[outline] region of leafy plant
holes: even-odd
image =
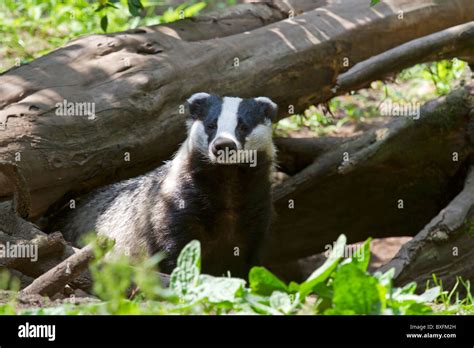
[[[253,267],[250,272],[248,286],[245,280],[228,276],[224,277],[216,277],[201,273],[201,250],[199,241],[192,241],[181,251],[177,264],[170,277],[169,287],[163,287],[156,270],[164,255],[158,254],[134,266],[125,258],[119,258],[105,263],[98,261],[91,266],[94,283],[94,292],[100,298],[99,302],[77,305],[68,303],[60,306],[43,308],[34,308],[18,311],[23,314],[176,314],[253,314],[276,315],[290,314],[357,315],[373,314],[422,315],[434,313],[433,309],[441,302],[445,307],[442,313],[448,314],[455,313],[456,309],[472,313],[474,305],[469,282],[458,280],[467,290],[468,295],[462,300],[454,292],[457,286],[450,293],[442,291],[442,284],[434,277],[435,286],[427,289],[423,294],[419,295],[415,293],[417,287],[415,283],[410,283],[400,288],[393,286],[394,269],[381,273],[370,274],[367,270],[370,258],[370,239],[363,243],[351,258],[343,258],[346,248],[346,237],[342,234],[336,242],[332,251],[323,265],[315,270],[305,281],[299,284],[294,282],[287,284],[263,266]],[[12,314],[16,312],[14,303],[11,301],[0,306],[0,314]],[[130,288],[139,289],[138,295],[132,299],[128,297]]]
[[[47,1],[39,0],[1,0],[0,5],[0,26],[2,32],[0,36],[0,72],[13,65],[20,65],[39,57],[64,44],[73,38],[83,35],[106,32],[118,32],[144,25],[151,25],[170,22],[183,18],[194,16],[206,6],[205,1],[195,2],[186,2],[174,8],[170,7],[160,16],[155,13],[156,5],[162,5],[163,1],[149,0],[51,0]],[[7,66],[1,66],[4,62]]]

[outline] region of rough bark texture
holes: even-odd
[[[411,281],[415,281],[419,284],[425,284],[427,280],[432,279],[431,274],[435,274],[437,278],[443,281],[443,285],[448,289],[454,285],[458,276],[467,279],[474,279],[474,167],[472,165],[463,190],[409,242],[405,244],[392,261],[382,267],[381,271],[386,271],[393,267],[395,268],[395,283],[400,284],[405,284]]]
[[[32,192],[32,218],[38,217],[68,192],[73,196],[97,186],[141,173],[159,164],[170,156],[184,136],[183,115],[179,113],[179,107],[190,94],[199,91],[208,91],[226,95],[256,96],[265,94],[279,103],[282,117],[287,115],[288,105],[293,105],[296,113],[311,104],[318,103],[336,95],[332,89],[338,75],[346,69],[343,58],[348,58],[350,66],[405,42],[474,19],[474,3],[469,0],[456,0],[436,3],[432,1],[388,0],[371,9],[365,0],[314,2],[315,10],[306,12],[292,19],[282,20],[282,7],[249,4],[258,17],[262,14],[261,24],[249,32],[229,31],[217,34],[179,38],[158,28],[103,35],[93,35],[75,40],[64,47],[29,64],[0,75],[0,123],[4,129],[0,133],[0,159],[12,161],[16,153],[21,155],[20,162]],[[65,100],[71,102],[94,102],[96,118],[57,116],[55,104]],[[13,190],[0,175],[0,197],[8,197]],[[200,26],[199,21],[187,20],[189,26]],[[230,17],[225,21],[238,24],[239,20]],[[125,153],[130,153],[130,162],[124,161]]]
[[[467,167],[472,162],[474,138],[474,96],[471,87],[467,86],[446,96],[430,102],[422,106],[419,120],[402,117],[397,118],[382,128],[365,133],[359,137],[343,143],[317,157],[313,163],[275,188],[274,195],[277,218],[267,256],[268,263],[292,260],[324,251],[324,245],[333,243],[341,233],[347,234],[350,243],[361,241],[370,236],[375,238],[414,235],[454,197],[461,190]],[[403,200],[401,210],[399,200]]]

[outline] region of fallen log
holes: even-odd
[[[35,225],[20,216],[30,211],[29,191],[21,171],[14,163],[0,163],[0,170],[7,174],[8,179],[14,183],[15,190],[14,195],[16,203],[4,202],[0,203],[0,244],[2,251],[0,258],[0,269],[9,271],[10,275],[20,280],[20,285],[22,289],[30,284],[34,279],[46,272],[66,258],[75,254],[76,250],[65,241],[61,233],[57,232],[46,234]],[[88,272],[84,272],[73,282],[76,287],[86,290],[90,289],[91,281]],[[12,248],[21,249],[23,254],[13,256],[7,255],[7,250]]]
[[[435,274],[437,279],[442,281],[445,290],[454,287],[458,276],[471,281],[474,277],[474,166],[471,166],[462,191],[410,241],[404,245],[396,256],[388,263],[379,269],[384,272],[395,267],[394,283],[398,285],[402,285],[414,281],[420,284],[425,284],[427,280],[432,280],[432,274]]]
[[[427,103],[420,109],[420,119],[398,117],[380,129],[369,131],[354,139],[343,143],[318,157],[312,164],[274,188],[274,201],[277,214],[276,221],[268,247],[266,259],[268,264],[285,262],[316,254],[325,250],[325,246],[334,242],[340,234],[345,233],[350,244],[362,241],[369,237],[380,238],[395,236],[413,236],[461,191],[467,166],[472,162],[474,150],[474,93],[469,85],[448,95]]]
[[[420,62],[424,62],[435,61],[455,57],[465,60],[469,62],[474,62],[474,21],[446,29],[439,32],[416,39],[391,49],[357,64],[349,70],[338,76],[336,83],[335,90],[341,89],[345,91],[358,89],[370,82],[376,80],[381,79],[386,75],[398,72],[405,68],[412,66]]]

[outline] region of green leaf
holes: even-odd
[[[258,266],[252,268],[249,274],[249,281],[251,290],[254,292],[261,295],[267,296],[271,295],[273,291],[280,290],[278,291],[288,292],[288,288],[284,282],[283,282],[268,270],[263,267]]]
[[[423,303],[414,303],[410,305],[402,312],[402,314],[407,315],[424,315],[429,314],[433,312],[432,308],[427,305]]]
[[[206,7],[206,2],[199,2],[185,8],[184,11],[184,16],[187,17],[191,17],[198,14],[200,11]]]
[[[435,287],[427,290],[423,293],[424,294],[419,295],[420,302],[433,302],[441,293],[441,288],[438,286]]]
[[[290,297],[287,293],[279,291],[274,291],[271,296],[270,299],[270,306],[275,309],[285,314],[286,314],[290,313],[293,308],[292,302]]]
[[[337,266],[343,255],[345,244],[346,246],[346,239],[345,235],[340,235],[336,242],[333,250],[323,265],[316,270],[309,276],[307,280],[300,285],[300,294],[303,299],[309,294],[310,294],[316,284],[325,281]]]
[[[382,303],[378,287],[378,282],[376,278],[366,273],[353,263],[349,263],[340,267],[336,273],[332,284],[334,289],[333,304],[334,308],[338,311],[352,311],[356,314],[380,314],[382,307]]]
[[[177,267],[186,268],[184,269],[194,266],[201,270],[201,251],[200,242],[197,240],[193,240],[186,245],[182,250],[177,260]]]
[[[379,283],[383,286],[388,287],[386,288],[390,289],[392,285],[392,280],[394,276],[395,272],[395,268],[392,268],[390,269],[384,273],[379,272],[379,271],[374,273],[374,277],[378,279]]]
[[[127,2],[130,14],[133,16],[140,16],[140,10],[144,8],[140,0],[127,0]]]
[[[314,294],[321,298],[326,299],[332,300],[333,294],[333,292],[332,287],[323,282],[319,282],[321,283],[316,284],[314,288],[313,289]]]
[[[371,0],[370,5],[370,7],[374,6],[380,2],[380,0]]]
[[[177,266],[170,275],[170,288],[176,292],[179,296],[183,296],[189,293],[197,285],[201,267],[201,259],[200,244],[198,240],[193,240],[184,247],[179,256],[177,262]]]
[[[291,281],[288,286],[288,292],[290,293],[294,293],[299,291],[300,287],[301,286],[297,283],[293,281]]]
[[[109,1],[106,5],[106,7],[110,7],[116,9],[120,9],[112,3],[110,2]]]
[[[237,301],[241,296],[246,282],[242,279],[226,277],[215,277],[208,275],[199,275],[199,285],[194,289],[192,291],[198,299],[207,299],[209,303],[217,304],[219,303],[228,302],[232,303]]]
[[[368,238],[358,249],[356,253],[352,256],[352,262],[356,265],[363,271],[365,272],[368,268],[369,263],[371,254],[370,253],[370,245],[372,238]]]
[[[101,27],[104,32],[108,31],[107,30],[108,24],[108,19],[107,15],[105,15],[101,18],[100,25]]]

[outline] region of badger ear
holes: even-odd
[[[268,119],[272,122],[274,122],[275,121],[278,110],[278,108],[277,104],[273,102],[270,98],[266,97],[258,97],[254,99],[262,108],[264,115],[264,117]]]
[[[187,99],[187,103],[190,117],[194,120],[199,119],[200,119],[204,116],[206,107],[207,107],[207,102],[211,95],[207,93],[201,92],[200,93],[196,93]]]

